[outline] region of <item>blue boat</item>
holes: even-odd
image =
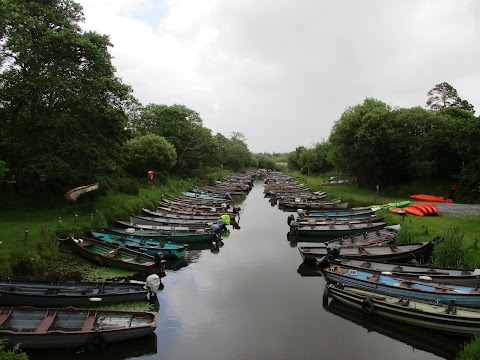
[[[182,244],[156,240],[152,239],[139,239],[138,237],[120,236],[103,232],[91,231],[89,233],[94,239],[117,245],[118,246],[127,248],[139,252],[151,255],[155,255],[159,253],[163,254],[165,259],[176,259],[184,256],[188,248],[188,244]]]
[[[192,192],[182,192],[183,195],[186,196],[199,199],[216,200],[224,201],[229,200],[231,200],[231,197],[230,199],[224,196],[216,196],[198,193]]]
[[[432,282],[427,275],[419,280],[414,280],[393,276],[387,272],[379,272],[364,270],[351,269],[347,267],[333,266],[324,270],[324,274],[328,283],[338,283],[362,289],[372,290],[384,293],[390,295],[436,302],[447,304],[454,300],[455,304],[461,306],[480,308],[480,291],[475,287],[470,287],[444,284]]]
[[[348,210],[326,211],[309,211],[305,213],[299,212],[298,214],[301,218],[303,215],[311,217],[365,217],[375,215],[375,211],[379,208],[367,208],[365,209],[352,209]]]

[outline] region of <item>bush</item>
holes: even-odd
[[[465,360],[480,359],[480,338],[478,337],[467,343],[463,346],[463,350],[457,355],[456,360]]]
[[[19,348],[19,344],[15,345],[15,347],[11,350],[7,350],[3,341],[1,339],[0,341],[0,360],[28,360],[28,358],[27,354],[22,352]]]
[[[139,186],[137,182],[135,180],[129,179],[123,178],[125,179],[120,179],[117,184],[117,187],[118,191],[126,194],[133,195],[138,195],[139,193]]]
[[[468,250],[464,242],[464,233],[457,227],[448,227],[445,233],[443,241],[435,246],[433,252],[433,265],[438,267],[455,268],[467,268],[469,264]]]

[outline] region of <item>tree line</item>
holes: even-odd
[[[190,175],[207,167],[225,167],[236,171],[255,164],[242,133],[233,132],[228,138],[220,133],[215,134],[203,125],[203,121],[198,113],[182,105],[142,104],[134,97],[132,88],[117,77],[109,50],[112,45],[108,36],[92,31],[82,31],[80,24],[84,19],[82,7],[72,0],[1,0],[0,5],[0,181],[15,183],[15,189],[20,192],[33,192],[48,188],[63,188],[99,181],[106,181],[127,176],[144,176],[149,169],[166,174]]]
[[[347,108],[335,123],[327,140],[322,141],[309,148],[300,146],[289,155],[289,167],[315,173],[324,173],[334,170],[346,174],[358,176],[364,184],[377,184],[390,185],[404,183],[419,179],[441,179],[458,182],[473,190],[480,191],[480,119],[475,117],[473,106],[459,97],[455,89],[447,83],[440,83],[428,92],[427,108],[418,107],[408,108],[393,108],[380,100],[372,98],[365,99],[363,103]]]

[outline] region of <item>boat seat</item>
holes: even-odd
[[[374,275],[369,277],[368,276],[367,281],[372,282],[377,282],[379,278],[379,276],[378,275]]]
[[[92,312],[94,313],[90,313],[88,317],[85,320],[82,327],[81,331],[91,331],[93,328],[96,318],[96,312]]]
[[[47,331],[50,327],[55,319],[56,315],[57,312],[55,310],[53,313],[49,313],[43,320],[40,324],[35,331],[35,333],[43,333]]]
[[[398,252],[398,250],[394,244],[392,244],[389,246],[392,251],[394,252]]]
[[[0,329],[2,325],[8,318],[9,318],[10,314],[11,311],[8,312],[0,313]]]
[[[123,259],[123,261],[128,262],[136,262],[138,260],[139,256],[138,255],[131,258],[125,259]]]

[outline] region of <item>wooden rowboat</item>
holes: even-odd
[[[73,306],[75,307],[97,305],[113,304],[146,300],[147,293],[143,283],[117,282],[78,282],[72,281],[54,282],[21,281],[19,280],[0,280],[0,306],[26,306],[49,307],[64,307]]]
[[[158,257],[145,254],[93,239],[76,235],[78,236],[71,236],[65,240],[74,252],[85,258],[94,262],[99,265],[119,268],[136,272],[153,273],[162,273],[165,261]]]
[[[326,286],[324,296],[328,296],[338,300],[355,308],[362,309],[365,313],[388,318],[394,320],[451,334],[471,337],[480,334],[480,310],[469,308],[456,306],[456,301],[452,299],[448,305],[402,297],[390,293],[386,294],[371,289],[367,290],[338,284],[336,285],[330,284]]]
[[[340,266],[359,270],[366,269],[402,277],[405,278],[441,283],[454,284],[468,286],[480,286],[480,269],[469,270],[465,269],[450,269],[434,267],[416,266],[412,265],[383,262],[359,260],[353,259],[339,258],[331,261],[331,264],[335,264]]]
[[[396,245],[392,244],[383,246],[381,245],[363,246],[339,248],[339,257],[345,258],[364,259],[379,261],[388,261],[403,262],[415,259],[419,260],[419,259],[428,257],[434,245],[433,241],[401,245]],[[307,260],[315,261],[317,258],[321,258],[325,256],[329,253],[329,247],[301,246],[299,244],[298,249],[304,261]]]
[[[328,237],[337,237],[348,236],[354,234],[362,233],[379,229],[384,228],[388,223],[384,221],[368,221],[357,223],[346,222],[348,223],[331,222],[327,224],[301,224],[294,222],[290,223],[290,233],[294,235]]]
[[[130,238],[135,238],[140,240],[149,239],[159,241],[168,241],[176,243],[180,243],[189,244],[216,240],[216,235],[212,232],[168,232],[138,228],[106,228],[102,231],[104,232],[119,236],[127,236]]]
[[[21,342],[21,349],[40,349],[88,346],[91,347],[109,343],[120,342],[149,335],[153,333],[156,327],[157,312],[140,312],[113,310],[81,310],[74,308],[59,309],[55,308],[9,307],[0,307],[0,338],[4,338],[6,347],[12,347]]]
[[[155,255],[161,253],[165,259],[170,260],[179,258],[185,255],[188,248],[188,244],[181,244],[158,240],[145,238],[143,239],[127,236],[116,235],[98,231],[89,231],[88,235],[98,240],[111,244],[151,255]]]
[[[440,303],[448,304],[453,300],[456,305],[471,307],[480,308],[480,290],[475,287],[471,287],[459,285],[437,283],[429,281],[416,280],[406,279],[399,276],[388,275],[373,271],[352,269],[339,266],[332,266],[324,269],[324,275],[328,283],[338,283],[366,290],[372,290],[400,297],[430,301]]]

